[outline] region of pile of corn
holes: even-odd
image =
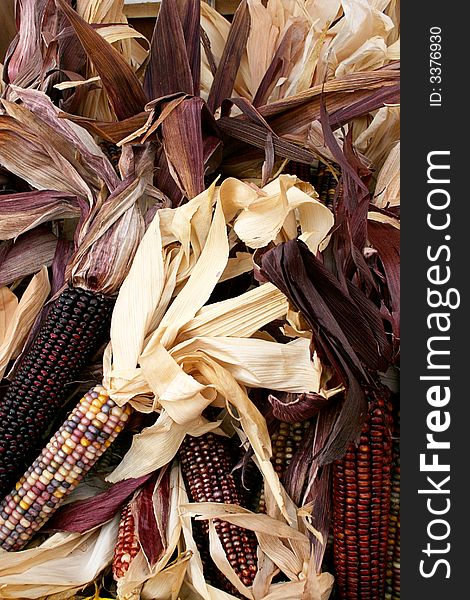
[[[16,1],[17,38],[4,40],[0,116],[0,597],[23,599],[207,600],[304,598],[315,589],[315,600],[396,600],[400,598],[400,462],[397,411],[379,377],[399,356],[386,261],[369,240],[377,223],[394,239],[400,223],[387,194],[395,178],[384,168],[396,144],[399,12],[393,3],[381,10],[367,5],[367,23],[379,23],[370,52],[383,43],[388,52],[358,59],[369,46],[355,30],[362,17],[337,8],[328,1],[243,0],[229,22],[207,2],[162,0],[151,40],[135,30],[127,19],[122,0]],[[333,560],[314,559],[330,524]],[[341,421],[352,389],[364,408]],[[365,349],[360,328],[378,342]],[[296,251],[304,263],[289,262]],[[326,447],[330,459],[320,463]],[[347,38],[351,56],[344,55]]]

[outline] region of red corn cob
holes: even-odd
[[[386,588],[386,600],[400,600],[400,460],[399,427],[399,416],[394,434],[393,448],[392,484],[389,531],[388,558]]]
[[[231,472],[237,460],[230,441],[220,436],[209,433],[199,437],[186,436],[179,451],[183,474],[187,481],[192,500],[196,502],[216,502],[243,505],[243,494],[240,490]],[[230,564],[244,585],[248,586],[252,584],[257,569],[256,562],[257,539],[254,533],[250,531],[220,520],[214,520],[214,525]],[[207,548],[208,540],[208,525],[207,521],[201,521],[201,529],[205,539],[200,541],[202,559],[208,556]],[[215,584],[238,596],[232,584],[219,572]],[[206,563],[208,576],[216,570]]]
[[[131,505],[129,502],[124,508],[122,512],[119,527],[113,562],[113,576],[116,581],[123,577],[126,573],[132,560],[137,554],[139,550],[139,545],[135,530],[135,521],[131,509]]]
[[[391,420],[388,400],[379,399],[372,402],[368,417],[362,429],[359,446],[351,446],[343,459],[334,463],[333,489],[334,531],[334,555],[338,596],[342,600],[384,600],[385,586],[391,482]]]
[[[31,348],[23,360],[0,403],[0,499],[7,493],[19,474],[31,460],[56,413],[62,406],[68,394],[68,385],[79,373],[103,340],[109,326],[113,301],[99,294],[77,288],[69,288],[64,290],[53,305]]]

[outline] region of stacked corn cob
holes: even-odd
[[[358,447],[351,445],[344,458],[334,464],[333,492],[334,530],[334,555],[337,589],[340,600],[383,600],[385,592],[389,514],[390,510],[392,442],[391,435],[391,414],[388,399],[381,398],[371,401],[368,417],[363,426]]]
[[[386,600],[400,600],[400,455],[399,432],[399,416],[394,434],[393,449],[392,482],[391,501],[389,531],[389,537],[386,587]]]
[[[129,407],[120,408],[109,397],[104,388],[97,386],[88,392],[81,400],[35,461],[0,505],[0,547],[9,551],[21,549],[52,515],[60,505],[63,499],[72,492],[106,449],[110,446],[127,421],[130,411]]]
[[[186,436],[180,449],[179,453],[183,474],[187,482],[192,500],[196,502],[213,502],[243,505],[243,495],[232,473],[236,460],[229,439],[210,433],[197,437]],[[214,525],[231,566],[244,585],[248,586],[252,584],[257,570],[256,559],[257,540],[253,532],[219,520],[214,520]],[[213,583],[222,587],[234,595],[239,595],[231,584],[222,574],[211,567],[210,562],[203,561],[208,565],[206,576],[215,577]],[[197,540],[203,558],[207,556],[208,530],[208,523],[204,520],[201,525],[203,539]]]
[[[52,307],[31,348],[23,360],[0,403],[0,498],[6,494],[18,475],[34,455],[42,436],[46,433],[57,410],[61,408],[68,393],[68,384],[75,378],[103,340],[108,330],[113,302],[106,297],[77,288],[70,288],[62,292]]]

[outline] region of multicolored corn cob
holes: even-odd
[[[385,600],[400,600],[400,454],[399,427],[398,420],[396,429],[394,433],[393,448],[392,483],[390,513],[389,532],[387,574]]]
[[[230,441],[212,433],[208,433],[199,437],[186,436],[181,446],[179,453],[183,474],[187,482],[192,500],[196,502],[213,502],[243,505],[243,494],[231,472],[237,460]],[[244,585],[250,586],[253,582],[257,569],[257,540],[255,534],[250,531],[220,520],[214,520],[214,525],[230,564]],[[204,535],[204,539],[196,540],[201,548],[201,557],[207,556],[208,534],[208,524],[205,520],[201,522],[201,529]],[[232,585],[222,574],[218,573],[218,580],[213,582],[233,594],[238,596]],[[215,571],[209,564],[206,576]]]
[[[133,516],[130,502],[122,510],[114,556],[112,568],[114,577],[116,581],[122,578],[126,573],[132,560],[136,556],[139,551],[139,545],[135,529],[135,520]]]
[[[319,200],[329,208],[333,209],[334,199],[338,182],[330,169],[324,163],[319,163],[316,177],[313,182],[315,188],[319,196]]]
[[[62,406],[69,392],[68,384],[76,377],[104,339],[109,327],[113,301],[101,295],[78,288],[68,288],[62,292],[53,305],[33,344],[27,353],[0,403],[0,498],[4,497],[20,473],[32,459],[57,412]]]
[[[122,429],[130,414],[130,408],[117,406],[103,387],[97,386],[89,391],[81,400],[35,461],[0,505],[0,547],[9,551],[20,550],[54,513],[64,500],[77,486],[98,459],[111,444]]]
[[[121,154],[121,149],[116,145],[106,141],[102,141],[99,145],[101,149],[113,166],[116,172],[120,171],[119,170],[119,162]]]
[[[292,423],[280,422],[278,430],[271,435],[272,449],[272,454],[271,461],[280,479],[284,475],[291,461],[296,450],[298,449],[306,431],[311,424],[311,420],[307,420],[300,423]],[[264,493],[261,492],[258,505],[258,512],[265,512],[266,508],[265,506]]]
[[[343,459],[334,463],[333,489],[334,533],[334,555],[337,591],[339,600],[383,600],[385,592],[389,516],[390,508],[392,443],[391,432],[391,414],[388,399],[378,399],[371,402],[368,417],[362,429],[358,446],[351,445]]]
[[[284,172],[288,174],[295,175],[301,180],[307,182],[311,182],[313,170],[312,165],[308,164],[291,161],[285,166]]]

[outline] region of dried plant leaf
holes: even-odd
[[[391,149],[378,174],[377,179],[373,203],[380,208],[386,208],[400,206],[400,142],[397,142]]]
[[[138,359],[142,350],[143,342],[154,311],[159,302],[163,289],[165,276],[164,272],[163,253],[161,238],[159,213],[157,212],[146,232],[137,250],[130,270],[119,292],[113,314],[111,325],[111,336],[113,347],[113,366],[118,372],[123,373],[132,366],[137,367]],[[131,327],[127,327],[129,315],[132,315],[133,322]]]
[[[81,588],[96,578],[99,574],[112,560],[118,531],[119,517],[117,517],[104,526],[82,535],[75,533],[57,533],[37,547],[17,552],[8,552],[0,550],[0,569],[1,593],[3,598],[34,599]]]
[[[65,0],[55,0],[58,6],[68,18],[89,58],[99,74],[118,119],[125,119],[133,116],[142,111],[147,101],[147,98],[138,79],[129,65],[114,48],[67,4]]]
[[[16,21],[17,20],[18,33],[16,38],[10,47],[6,62],[7,83],[18,82],[25,86],[38,84],[41,78],[43,58],[41,51],[41,26],[44,13],[47,4],[47,0],[23,0],[17,3]]]
[[[187,513],[199,519],[219,519],[252,531],[268,535],[274,535],[283,539],[296,540],[305,544],[305,535],[282,521],[273,518],[266,514],[259,513],[255,513],[238,505],[224,503],[204,502],[192,502],[180,506],[180,510],[183,515]]]
[[[52,146],[46,136],[38,136],[32,127],[18,121],[9,116],[1,115],[0,120],[0,159],[4,167],[16,175],[22,178],[35,188],[39,190],[54,190],[63,194],[88,198],[92,203],[92,192],[87,184],[70,163]],[[66,172],[68,177],[63,177]]]
[[[249,387],[258,388],[269,388],[295,393],[300,393],[319,390],[321,370],[318,363],[313,363],[310,359],[309,340],[303,338],[284,344],[253,338],[221,337],[192,338],[181,344],[173,347],[171,351],[172,356],[179,362],[187,359],[198,352],[202,352],[224,366],[235,378],[239,382]],[[271,368],[276,364],[276,369]]]
[[[176,560],[156,575],[147,579],[142,590],[141,595],[142,600],[178,600],[180,597],[179,593],[188,567],[188,564],[193,556],[188,552],[178,556]]]
[[[244,52],[250,28],[250,14],[246,0],[242,0],[236,11],[230,28],[225,46],[212,84],[207,102],[210,110],[214,113],[221,105],[224,100],[231,96],[233,88],[243,52]]]
[[[142,529],[143,521],[140,515],[141,493],[132,500],[130,505],[132,513],[137,524],[137,533],[140,542],[141,548],[131,562],[127,571],[117,582],[117,593],[120,598],[127,597],[141,590],[141,597],[147,597],[148,590],[168,589],[170,580],[175,586],[179,585],[179,579],[171,576],[174,567],[182,561],[186,563],[189,557],[179,553],[176,559],[170,563],[177,548],[181,533],[180,517],[178,508],[181,501],[183,485],[178,464],[171,466],[166,467],[159,475],[154,474],[147,484],[149,493],[146,498],[145,503],[148,509],[146,516],[157,523],[158,532],[152,527],[159,540],[155,540],[159,555],[155,562],[150,565],[142,549],[142,545],[147,546],[147,556],[152,555],[152,535],[146,541],[141,538],[152,533],[147,529]],[[178,592],[180,587],[175,587],[174,592]],[[180,574],[179,569],[175,571]]]
[[[53,531],[64,531],[80,533],[85,533],[105,523],[114,517],[120,510],[128,499],[134,494],[136,490],[146,482],[150,475],[150,474],[134,479],[128,479],[110,486],[109,489],[89,498],[66,504],[58,510],[47,524],[47,529]]]
[[[170,493],[170,468],[164,468],[158,477],[154,476],[150,481],[146,483],[132,505],[137,517],[137,533],[141,548],[150,567],[153,567],[160,559],[164,552],[167,544],[166,535],[168,524]]]
[[[389,298],[388,302],[389,304],[394,335],[398,343],[400,336],[400,230],[388,223],[382,223],[375,221],[369,221],[368,228],[368,235],[372,245],[377,250],[384,269],[388,291]]]
[[[147,183],[143,177],[135,176],[130,176],[120,183],[113,191],[97,213],[90,212],[80,230],[78,238],[78,248],[70,265],[70,274],[75,285],[88,289],[111,295],[118,291],[128,272],[141,238],[144,232],[144,223],[137,203],[143,196]]]
[[[180,342],[198,337],[210,336],[249,337],[266,324],[282,317],[286,314],[288,306],[285,296],[271,284],[264,284],[234,298],[202,307],[195,317],[182,327],[176,341]]]
[[[334,223],[333,213],[316,199],[317,193],[311,188],[307,188],[309,194],[296,185],[300,181],[294,176],[282,175],[257,192],[251,186],[231,178],[224,181],[220,190],[220,194],[224,209],[230,219],[238,213],[234,221],[234,229],[240,239],[244,241],[250,248],[261,248],[266,246],[277,238],[283,228],[283,239],[289,239],[286,229],[288,220],[294,211],[298,218],[298,224],[301,230],[301,237],[307,244],[314,254],[317,250],[319,245],[329,232]],[[297,227],[293,227],[293,237],[297,237]]]
[[[183,25],[178,8],[178,0],[163,0],[155,25],[151,43],[150,57],[145,76],[144,89],[150,100],[169,95],[178,92],[194,95],[195,91],[191,67],[194,66],[194,61],[190,63]]]
[[[15,93],[22,101],[24,105],[60,136],[57,149],[64,153],[64,140],[69,142],[74,152],[79,151],[82,157],[84,171],[83,176],[92,181],[98,177],[103,180],[111,191],[117,187],[119,180],[111,163],[89,133],[81,127],[63,118],[59,118],[61,111],[55,107],[49,98],[43,93],[32,90],[25,90],[12,86]]]
[[[273,409],[273,415],[280,421],[291,423],[297,423],[308,419],[314,416],[329,402],[329,398],[317,393],[304,393],[296,395],[291,393],[287,393],[279,398],[271,393],[267,398]]]
[[[3,377],[9,361],[18,355],[35,320],[50,292],[50,286],[48,277],[47,268],[44,266],[39,273],[34,276],[22,296],[13,314],[11,310],[11,298],[9,292],[3,292],[2,298],[6,297],[7,314],[8,320],[0,347],[0,379]]]
[[[209,520],[209,533],[208,537],[209,541],[209,549],[210,555],[217,568],[231,583],[239,593],[250,600],[253,600],[253,596],[249,588],[244,585],[228,561],[224,548],[212,520]]]
[[[113,484],[121,480],[143,476],[153,472],[171,462],[177,452],[186,433],[193,435],[201,435],[218,428],[220,422],[209,423],[205,419],[201,418],[187,425],[179,425],[172,420],[165,411],[162,411],[156,423],[149,427],[144,429],[141,433],[134,435],[131,447],[115,470],[105,479]]]
[[[118,143],[144,125],[148,118],[148,112],[142,111],[129,118],[117,122],[111,121],[102,121],[95,119],[72,114],[61,111],[60,116],[80,125],[90,133],[99,137],[109,142],[116,144]]]
[[[20,236],[14,243],[10,240],[0,243],[0,287],[11,284],[15,281],[40,270],[43,265],[48,267],[52,265],[53,260],[57,245],[57,237],[45,228],[37,227],[32,231]]]
[[[344,18],[340,20],[336,27],[337,32],[328,49],[329,55],[329,63],[328,68],[340,77],[350,70],[363,70],[367,68],[376,69],[385,63],[385,40],[394,26],[393,20],[376,8],[367,0],[342,0],[342,5],[344,12]],[[380,46],[371,45],[370,41],[376,39],[382,41]]]
[[[0,289],[0,344],[3,344],[10,324],[14,318],[18,305],[18,300],[15,294],[6,286],[2,286]]]
[[[203,143],[201,125],[201,114],[204,104],[201,98],[187,98],[177,106],[164,120],[162,126],[162,139],[171,174],[173,178],[187,198],[191,199],[203,192],[205,188],[204,181]]]

